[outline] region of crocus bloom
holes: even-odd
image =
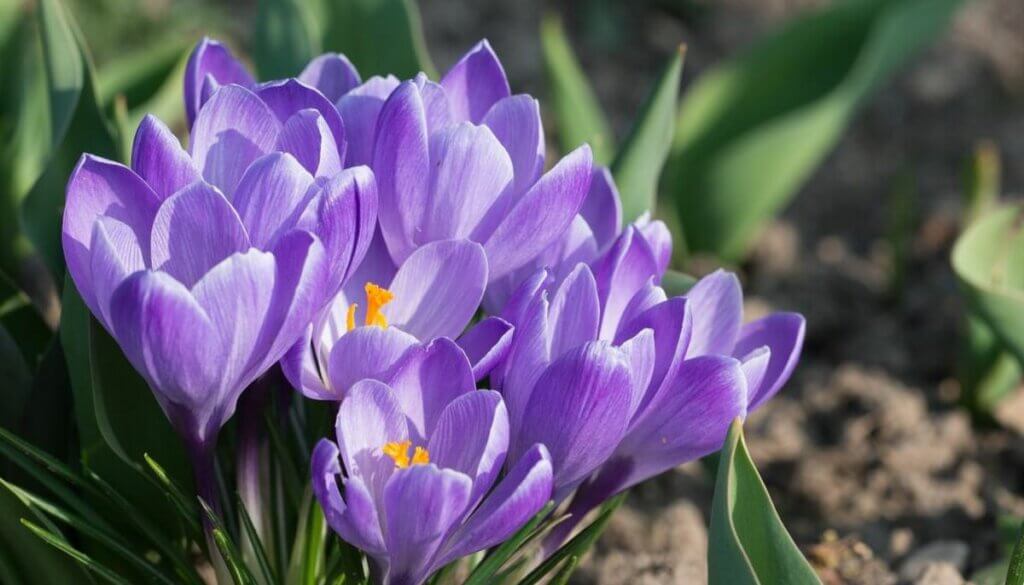
[[[339,171],[339,151],[327,133],[312,132],[324,141],[303,139],[307,121],[324,119],[304,106],[316,90],[294,92],[284,83],[260,97],[239,85],[223,85],[197,111],[187,152],[165,125],[151,116],[142,121],[134,140],[131,168],[90,155],[83,156],[69,180],[63,226],[63,244],[68,270],[87,306],[113,336],[153,390],[163,410],[194,452],[208,453],[221,426],[231,416],[241,391],[284,354],[363,257],[370,241],[376,213],[376,186],[366,166]]]
[[[336,427],[336,442],[321,440],[314,450],[311,466],[314,492],[332,529],[345,540],[365,551],[372,559],[377,580],[392,585],[418,585],[451,561],[502,542],[540,510],[551,495],[551,464],[545,447],[532,445],[501,481],[496,481],[505,461],[508,442],[508,415],[498,392],[476,390],[468,359],[452,341],[441,339],[407,354],[388,383],[366,379],[355,384],[340,405]]]
[[[537,100],[527,95],[511,95],[505,72],[488,44],[483,41],[467,54],[436,84],[422,75],[400,84],[385,101],[378,115],[372,167],[379,183],[381,201],[380,228],[391,257],[400,265],[419,247],[437,240],[469,239],[482,245],[487,258],[489,281],[495,281],[530,261],[563,235],[582,206],[591,182],[592,154],[587,145],[575,150],[542,175],[544,164],[543,132]]]
[[[365,259],[346,287],[316,320],[282,362],[283,370],[295,387],[311,398],[338,401],[355,382],[367,378],[382,380],[405,353],[418,344],[442,337],[457,338],[477,311],[487,283],[487,264],[483,248],[477,243],[466,240],[436,241],[417,249],[396,270],[380,239],[376,239]],[[475,379],[482,378],[503,356],[511,340],[511,326],[499,318],[491,317],[478,324],[460,340],[472,357]]]

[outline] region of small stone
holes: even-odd
[[[925,566],[917,579],[912,581],[913,585],[964,585],[967,583],[957,568],[951,564],[946,562],[932,562]]]
[[[900,567],[899,574],[903,580],[910,581],[921,578],[927,569],[938,563],[949,565],[958,574],[966,565],[969,554],[969,547],[965,542],[952,541],[938,541],[930,543],[918,549],[907,558]]]

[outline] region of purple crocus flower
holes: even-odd
[[[527,95],[511,95],[504,69],[485,40],[456,63],[438,84],[422,75],[400,84],[383,103],[378,115],[372,167],[379,183],[381,201],[380,228],[390,256],[400,265],[419,247],[438,240],[468,239],[484,246],[490,282],[496,281],[533,259],[564,234],[582,206],[591,182],[592,154],[587,145],[573,151],[542,176],[544,164],[543,132],[537,100]]]
[[[228,84],[216,89],[196,112],[188,152],[164,124],[152,116],[143,119],[134,140],[131,167],[85,154],[69,179],[63,226],[63,247],[70,274],[89,309],[118,342],[130,361],[150,385],[167,416],[198,459],[209,459],[217,432],[234,411],[240,392],[284,354],[360,261],[369,246],[377,209],[376,185],[367,167],[339,170],[342,146],[320,122],[338,114],[329,106],[326,115],[307,107],[319,92],[286,82],[266,87],[259,95],[241,86]],[[196,463],[201,485],[209,470]]]
[[[340,405],[336,426],[336,442],[321,440],[314,450],[311,462],[314,492],[333,531],[371,556],[376,581],[393,585],[418,585],[451,561],[503,542],[545,505],[551,494],[552,470],[547,450],[541,445],[532,445],[501,481],[497,480],[507,455],[509,420],[500,393],[476,389],[467,356],[450,340],[440,339],[408,353],[387,383],[366,379],[355,384]]]
[[[420,343],[441,337],[454,338],[460,335],[476,312],[487,284],[487,265],[483,246],[468,240],[436,241],[419,247],[396,269],[378,235],[366,257],[345,288],[315,321],[282,362],[283,370],[295,387],[313,399],[339,401],[354,383],[367,378],[382,380],[408,350]],[[511,341],[511,326],[502,319],[491,317],[474,326],[460,341],[473,359],[473,370],[476,380],[484,377],[504,355]]]

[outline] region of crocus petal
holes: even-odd
[[[430,80],[422,71],[413,80],[422,96],[428,132],[431,134],[450,125],[460,120],[453,119],[446,91],[441,85]]]
[[[600,315],[600,308],[596,284],[592,274],[586,265],[580,264],[559,287],[552,300],[549,312],[549,320],[552,333],[550,352],[552,359],[556,359],[568,350],[597,339]]]
[[[313,325],[309,325],[301,338],[285,353],[280,362],[282,370],[289,383],[307,397],[316,400],[327,400],[340,401],[342,397],[330,391],[325,384],[320,371],[312,344]]]
[[[431,172],[426,121],[423,103],[417,86],[412,82],[403,82],[388,98],[379,115],[373,167],[378,184],[380,205],[379,218],[381,230],[392,258],[397,262],[403,262],[415,247],[415,227],[421,225],[427,202]]]
[[[236,211],[220,192],[206,183],[198,182],[187,187],[164,201],[154,219],[150,243],[153,267],[168,273],[187,286],[191,286],[218,263],[235,253],[250,249],[250,240]]]
[[[215,93],[199,112],[192,129],[190,149],[193,160],[205,179],[230,197],[246,169],[256,159],[273,149],[281,125],[266,104],[249,90],[236,85],[230,85],[222,88]]]
[[[693,333],[687,356],[692,357],[711,354],[731,355],[740,330],[742,319],[742,292],[739,281],[734,274],[719,270],[698,281],[687,294],[688,306],[693,315]]]
[[[362,83],[358,71],[344,55],[336,53],[327,53],[314,58],[298,76],[298,80],[316,89],[332,102],[336,102],[349,91]]]
[[[111,298],[111,323],[114,333],[127,357],[148,382],[166,410],[168,402],[184,405],[195,414],[195,428],[181,429],[191,439],[204,440],[205,418],[212,414],[223,373],[223,345],[211,342],[219,334],[204,310],[183,285],[164,273],[143,270],[129,276],[114,292]]]
[[[625,327],[629,325],[635,318],[650,308],[667,300],[667,295],[663,289],[655,284],[656,277],[651,277],[646,284],[637,292],[629,302],[623,311],[619,326],[620,332],[615,333],[617,339],[621,338],[621,331]]]
[[[277,139],[276,150],[292,154],[308,172],[318,177],[331,177],[342,169],[342,154],[323,116],[313,109],[305,109],[295,113],[285,122]]]
[[[517,460],[532,444],[543,443],[551,454],[555,476],[555,498],[560,499],[608,458],[618,445],[626,430],[631,398],[631,376],[628,362],[622,352],[604,343],[590,343],[570,351],[552,363],[537,381],[524,415],[522,429],[510,449],[511,460]]]
[[[622,490],[681,464],[711,453],[722,446],[728,427],[735,418],[746,414],[746,381],[739,362],[733,358],[715,355],[695,358],[685,362],[678,377],[671,382],[672,390],[659,395],[659,400],[646,410],[643,421],[635,426],[623,441],[614,457],[632,460],[629,479],[623,482]]]
[[[159,198],[164,199],[186,186],[201,178],[191,158],[181,145],[177,138],[164,123],[154,116],[147,114],[140,123],[135,135],[132,150],[131,167],[154,191]]]
[[[801,315],[794,313],[776,313],[742,326],[734,351],[733,356],[744,357],[759,346],[767,346],[770,350],[771,358],[760,386],[750,386],[748,410],[753,411],[776,393],[789,378],[800,356],[805,334],[805,321]]]
[[[274,152],[260,158],[251,165],[239,182],[234,195],[234,206],[254,246],[263,249],[271,248],[280,236],[297,222],[299,216],[314,195],[313,178],[294,157],[287,153]]]
[[[592,231],[600,249],[606,248],[621,231],[622,215],[621,200],[610,171],[607,167],[595,166],[592,172],[592,179],[586,199],[580,209],[580,214],[586,221]]]
[[[657,260],[658,270],[658,274],[661,275],[666,271],[671,260],[672,250],[672,238],[671,233],[665,223],[659,220],[653,221],[649,221],[649,211],[641,220],[637,222],[637,228],[641,235],[647,242],[653,252]]]
[[[369,489],[374,501],[381,502],[385,486],[395,469],[395,463],[382,452],[382,447],[387,443],[405,441],[408,437],[406,419],[397,401],[385,384],[371,380],[363,380],[353,386],[340,406],[336,423],[337,440],[345,468],[350,478],[359,478]]]
[[[399,84],[398,79],[390,75],[386,77],[374,77],[337,100],[336,104],[345,126],[348,145],[345,163],[349,166],[372,164],[378,118],[385,101]]]
[[[308,109],[316,110],[320,114],[333,135],[334,142],[339,151],[338,158],[343,161],[345,157],[346,142],[344,125],[340,115],[332,102],[317,90],[296,79],[289,79],[262,84],[256,89],[256,93],[276,116],[279,122],[283,124],[297,112]]]
[[[362,262],[353,270],[344,287],[346,298],[359,299],[364,295],[365,283],[374,283],[382,286],[392,282],[397,271],[397,267],[392,260],[379,229],[377,227]]]
[[[430,437],[441,414],[448,405],[458,397],[475,390],[475,382],[468,359],[458,346],[449,339],[439,338],[427,344],[413,347],[400,359],[386,380],[409,420],[410,432],[417,441],[424,442]]]
[[[630,366],[631,378],[631,386],[630,406],[628,415],[632,416],[639,408],[645,396],[651,381],[656,361],[655,338],[653,329],[643,329],[636,335],[619,346],[620,351],[624,354]]]
[[[184,81],[185,106],[188,123],[192,126],[204,101],[201,91],[205,80],[209,76],[222,85],[235,84],[247,87],[255,84],[254,80],[242,64],[238,62],[227,48],[219,42],[204,37],[192,52],[187,63]]]
[[[435,555],[444,538],[463,515],[470,500],[472,482],[470,478],[453,470],[441,469],[434,465],[415,465],[395,473],[387,485],[384,496],[385,540],[389,564],[387,582],[397,584],[419,584],[426,578]]]
[[[504,360],[510,349],[514,331],[514,327],[506,321],[498,317],[491,316],[484,319],[472,327],[457,340],[472,365],[472,369],[475,380],[480,381]]]
[[[431,135],[430,142],[431,177],[429,203],[422,218],[422,223],[416,225],[418,242],[470,237],[485,215],[511,181],[513,173],[511,159],[488,127],[460,123],[443,129]]]
[[[512,189],[512,194],[521,194],[534,183],[541,174],[544,163],[544,136],[540,113],[539,101],[527,95],[518,95],[503,99],[495,104],[483,119],[483,124],[489,127],[508,153],[513,166],[514,178]]]
[[[363,326],[355,329],[341,336],[331,350],[327,360],[327,372],[332,388],[343,395],[354,383],[366,378],[381,380],[407,350],[419,343],[416,338],[393,327],[381,328],[374,326]]]
[[[491,488],[504,463],[509,441],[509,425],[507,411],[499,393],[492,391],[481,390],[464,394],[447,405],[441,414],[429,439],[428,448],[431,462],[444,469],[450,469],[463,473],[472,479],[473,485],[469,506],[475,506]]]
[[[449,538],[434,568],[443,566],[456,559],[496,545],[506,540],[538,512],[552,497],[552,466],[550,457],[544,445],[534,445],[524,454],[507,475],[459,530]]]
[[[741,367],[745,376],[748,389],[755,391],[760,388],[766,376],[771,358],[771,349],[767,346],[760,346],[741,358]]]
[[[91,247],[91,264],[90,269],[96,302],[99,309],[98,317],[110,330],[110,298],[119,285],[130,275],[145,268],[141,247],[134,231],[127,225],[110,217],[100,217],[95,224]]]
[[[566,156],[540,179],[520,200],[510,211],[508,215],[484,241],[490,268],[490,278],[494,280],[523,265],[546,248],[559,237],[570,224],[578,211],[589,188],[592,162],[592,154],[589,146],[583,145]]]
[[[601,339],[613,339],[626,310],[634,296],[658,276],[658,266],[656,257],[648,244],[633,227],[628,227],[608,251],[594,266],[594,273],[603,307],[601,330],[600,335]]]
[[[451,240],[431,243],[416,250],[400,267],[389,288],[394,295],[394,300],[384,310],[391,324],[421,339],[440,337],[456,338],[462,332],[479,307],[487,282],[487,263],[483,249],[479,244],[466,240]]]
[[[517,322],[507,363],[500,381],[500,388],[509,410],[513,437],[518,436],[537,381],[550,362],[550,329],[548,323],[548,303],[545,293],[540,293],[530,304],[522,318]]]
[[[100,216],[109,216],[129,226],[134,231],[142,249],[144,260],[149,258],[149,236],[154,216],[159,205],[159,199],[149,186],[129,169],[115,162],[89,155],[82,155],[68,182],[62,229],[62,243],[68,270],[85,302],[95,314],[101,314],[94,295],[91,273],[91,254],[90,250],[94,226]]]
[[[385,551],[376,509],[364,484],[357,478],[350,478],[345,484],[344,500],[338,487],[337,478],[341,471],[338,447],[332,442],[322,438],[315,448],[311,458],[312,489],[324,512],[325,518],[332,529],[348,542],[374,555],[380,555]]]
[[[489,43],[485,39],[475,46],[454,65],[444,77],[441,82],[449,96],[452,111],[457,120],[468,120],[478,124],[494,104],[511,94],[507,78],[501,64]]]

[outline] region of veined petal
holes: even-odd
[[[281,367],[284,374],[293,387],[309,398],[317,400],[341,401],[341,395],[331,392],[327,387],[323,378],[312,343],[313,326],[309,325],[305,332],[285,354],[281,360]]]
[[[653,329],[644,329],[618,347],[624,354],[630,366],[631,378],[631,386],[630,405],[628,416],[632,417],[636,413],[648,391],[656,362],[655,338]]]
[[[317,90],[296,79],[288,79],[262,84],[256,88],[256,93],[275,115],[280,123],[284,124],[287,120],[300,111],[308,109],[316,110],[320,114],[333,135],[334,142],[338,149],[338,158],[343,161],[345,157],[346,140],[344,123],[333,103]]]
[[[382,448],[386,443],[406,441],[409,437],[405,417],[398,402],[385,384],[371,380],[364,380],[354,385],[340,406],[336,423],[337,441],[346,470],[350,478],[356,478],[363,482],[378,505],[382,502],[385,486],[395,470],[395,463],[383,453]]]
[[[285,153],[273,152],[258,159],[250,166],[239,182],[233,198],[235,208],[254,246],[263,249],[273,247],[279,237],[294,226],[303,210],[315,194],[313,178],[292,155]]]
[[[318,177],[332,177],[342,169],[343,154],[324,118],[317,110],[311,108],[298,111],[285,121],[277,140],[276,150],[292,154],[308,172]]]
[[[345,161],[347,166],[372,165],[378,118],[385,101],[399,84],[398,79],[393,76],[387,77],[374,77],[336,101],[336,105],[345,125],[348,147]]]
[[[548,319],[548,304],[546,293],[540,292],[529,304],[520,320],[514,323],[516,327],[508,357],[503,373],[500,377],[501,391],[509,411],[513,437],[518,437],[538,379],[550,363],[550,331]]]
[[[794,313],[775,313],[768,316],[744,325],[740,331],[733,355],[739,357],[745,357],[758,347],[765,346],[770,349],[770,359],[760,385],[750,385],[748,410],[753,411],[776,393],[789,378],[799,359],[805,335],[805,321],[801,315]]]
[[[91,263],[90,270],[96,302],[99,312],[95,314],[108,329],[112,330],[110,299],[112,294],[125,279],[132,274],[146,268],[139,242],[135,233],[129,226],[108,216],[101,216],[96,220],[91,245]]]
[[[428,132],[432,134],[441,129],[450,126],[459,120],[453,119],[446,91],[441,85],[430,80],[422,71],[413,80],[420,92],[423,101]]]
[[[384,554],[384,544],[376,509],[364,484],[357,478],[351,478],[346,481],[344,499],[339,489],[337,479],[341,472],[338,448],[334,443],[321,438],[313,452],[310,462],[313,492],[321,506],[329,526],[345,540],[373,555]]]
[[[550,329],[552,333],[550,353],[552,359],[556,359],[569,350],[597,339],[600,316],[600,310],[597,287],[590,269],[581,263],[561,284],[553,297],[549,312]]]
[[[210,77],[221,85],[234,84],[249,87],[256,83],[242,64],[237,61],[229,50],[220,42],[204,37],[190,55],[186,68],[184,86],[186,117],[190,127],[194,124],[198,112],[205,102],[202,89],[206,79]]]
[[[420,339],[432,339],[438,337],[454,338],[461,334],[479,307],[487,281],[487,264],[483,249],[479,244],[466,240],[450,240],[430,243],[414,251],[398,270],[389,288],[396,298],[384,309],[390,323]]]
[[[659,278],[666,271],[671,260],[672,252],[672,238],[671,233],[665,223],[659,220],[651,221],[648,212],[635,223],[640,234],[647,242],[653,252],[657,262]]]
[[[633,227],[628,227],[615,242],[605,255],[594,266],[594,273],[603,307],[600,339],[613,339],[618,329],[630,301],[654,279],[659,278],[657,260],[648,244]]]
[[[451,469],[467,475],[473,482],[469,506],[475,506],[491,488],[504,463],[509,441],[509,425],[507,411],[499,394],[493,391],[481,390],[466,393],[449,403],[442,412],[429,438],[428,447],[431,462],[444,469]]]
[[[449,96],[452,111],[457,120],[467,120],[478,124],[496,102],[510,95],[510,88],[502,65],[488,42],[484,40],[475,46],[454,65],[444,77],[441,82]]]
[[[687,294],[688,306],[693,315],[693,334],[687,354],[688,357],[713,354],[731,355],[739,333],[742,320],[742,291],[737,277],[731,273],[719,270],[699,280]]]
[[[146,181],[160,199],[165,199],[182,188],[201,179],[200,175],[188,153],[183,149],[177,138],[164,123],[154,116],[147,114],[140,123],[136,132],[132,148],[131,163],[133,171]]]
[[[514,333],[514,327],[506,321],[498,317],[491,316],[485,318],[465,332],[457,341],[472,365],[473,375],[476,380],[480,381],[485,377],[506,358],[511,347],[511,343]]]
[[[344,95],[354,88],[362,83],[359,73],[346,56],[338,53],[325,53],[314,58],[298,76],[298,80],[316,89],[332,102],[336,102]]]
[[[539,101],[527,95],[517,95],[503,99],[495,104],[483,119],[483,124],[489,127],[508,153],[514,170],[514,177],[511,193],[516,196],[523,193],[540,177],[544,163],[544,136],[540,113]]]
[[[448,405],[457,398],[475,390],[475,382],[468,359],[455,343],[445,338],[438,338],[428,344],[418,345],[408,350],[397,363],[386,379],[409,422],[409,432],[415,440],[422,443],[430,438],[441,414]]]
[[[353,384],[364,378],[381,380],[407,351],[419,342],[416,338],[394,327],[381,328],[374,326],[362,326],[342,335],[333,346],[328,357],[327,372],[331,388],[344,395]]]
[[[609,169],[602,166],[594,166],[589,191],[580,209],[580,214],[590,227],[598,244],[598,248],[602,250],[611,244],[621,231],[622,217],[622,209],[619,194]]]

